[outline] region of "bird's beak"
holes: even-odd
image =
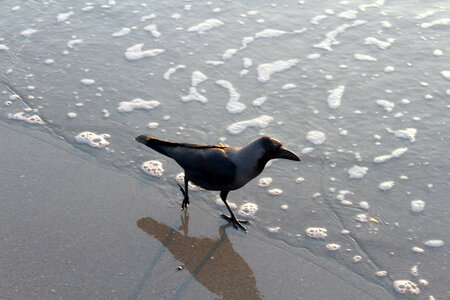
[[[274,158],[289,159],[289,160],[300,161],[300,158],[293,152],[287,149],[283,146],[280,146],[274,154]]]
[[[147,136],[145,135],[140,135],[136,137],[135,140],[140,143],[145,144],[146,144],[147,138]]]

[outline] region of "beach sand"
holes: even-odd
[[[250,224],[248,235],[235,230],[218,217],[219,211],[212,214],[199,210],[194,198],[187,214],[165,203],[166,197],[181,197],[175,184],[169,195],[144,181],[97,165],[88,155],[70,147],[66,142],[59,141],[40,131],[1,124],[0,131],[2,137],[1,150],[0,222],[2,255],[0,273],[0,287],[3,299],[242,299],[386,299],[393,298],[383,288],[367,281],[330,260],[317,258],[306,251],[300,255],[293,253],[281,241],[279,245],[267,244],[253,235]],[[161,198],[150,205],[150,198]]]

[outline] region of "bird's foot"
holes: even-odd
[[[247,220],[241,220],[241,221],[237,219],[233,216],[234,217],[230,217],[226,215],[222,214],[221,217],[228,221],[236,230],[242,229],[246,234],[247,232],[247,231],[246,227],[241,224],[242,223],[246,224],[250,224],[251,222]]]
[[[181,208],[182,212],[185,208],[187,209],[190,203],[189,198],[190,197],[185,197],[183,200],[182,205],[181,203]]]
[[[182,186],[179,184],[178,183],[179,188],[182,193],[184,197],[183,201],[181,205],[181,209],[182,211],[189,206],[190,203],[189,198]]]

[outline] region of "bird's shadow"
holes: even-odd
[[[256,281],[253,271],[241,256],[234,249],[224,229],[231,225],[224,225],[219,228],[219,238],[201,238],[188,236],[188,226],[189,216],[186,210],[184,214],[181,218],[181,225],[175,229],[158,222],[150,217],[139,219],[136,225],[142,230],[160,241],[164,247],[168,249],[175,258],[183,264],[183,269],[189,271],[192,275],[181,285],[174,297],[180,299],[191,281],[194,279],[205,287],[210,291],[223,299],[261,299],[261,295],[256,286]]]

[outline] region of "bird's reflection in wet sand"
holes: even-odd
[[[160,223],[149,217],[141,219],[137,221],[137,226],[144,231],[159,240],[172,254],[176,259],[184,264],[184,268],[192,274],[193,278],[218,296],[224,299],[261,299],[261,296],[256,287],[256,280],[252,270],[240,255],[234,249],[224,229],[230,225],[224,225],[219,228],[219,237],[215,239],[207,238],[192,237],[188,236],[188,220],[189,216],[186,212],[182,219],[181,225],[177,229],[182,231],[184,235],[169,226]],[[189,282],[187,282],[179,289],[178,296],[183,292]]]

